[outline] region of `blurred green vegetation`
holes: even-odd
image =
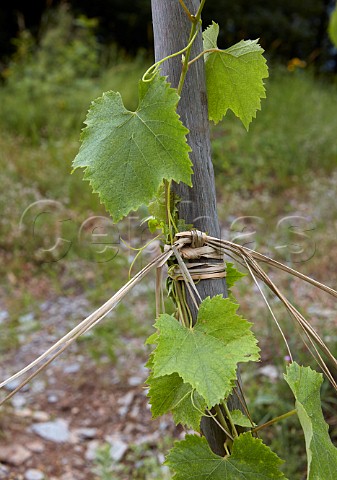
[[[271,67],[270,78],[266,83],[267,99],[262,101],[262,111],[257,113],[257,119],[252,121],[248,135],[237,120],[230,113],[220,125],[212,128],[213,140],[213,156],[219,188],[230,179],[230,184],[233,189],[251,190],[264,188],[268,182],[268,189],[272,191],[285,189],[292,183],[299,184],[306,174],[329,174],[337,165],[336,121],[337,101],[337,84],[313,76],[310,70],[306,71],[301,68],[290,71],[280,67]]]
[[[107,215],[79,171],[71,175],[71,163],[79,147],[78,136],[90,102],[106,90],[120,91],[127,107],[133,110],[137,104],[137,82],[150,63],[149,59],[141,55],[131,59],[115,47],[103,52],[93,33],[95,22],[82,17],[75,19],[68,10],[62,7],[37,44],[27,30],[16,41],[17,50],[5,72],[4,84],[0,86],[0,163],[2,187],[0,194],[1,261],[0,274],[7,280],[3,290],[8,296],[7,308],[11,310],[11,319],[6,325],[6,336],[1,336],[0,351],[19,346],[17,328],[19,315],[33,310],[46,292],[50,295],[86,293],[91,303],[97,305],[108,298],[111,292],[121,287],[128,278],[127,269],[134,254],[120,244],[118,256],[112,261],[96,262],[95,252],[84,248],[78,237],[79,228],[84,220],[93,215]],[[331,176],[337,165],[337,83],[315,77],[303,64],[290,69],[272,66],[267,86],[267,97],[248,134],[235,116],[229,114],[221,124],[212,127],[213,155],[218,193],[221,200],[235,192],[242,198],[254,198],[262,193],[279,194],[267,204],[272,213],[285,206],[283,194],[291,187],[304,192],[313,178]],[[150,332],[151,319],[145,323],[142,318],[154,316],[154,308],[148,288],[133,296],[134,310],[122,306],[116,313],[117,322],[103,323],[94,333],[83,340],[92,356],[99,362],[104,355],[114,361],[116,348],[121,346],[115,337],[147,336]],[[243,375],[254,415],[263,422],[294,407],[290,392],[284,382],[275,383],[259,376],[254,366]],[[304,447],[297,420],[293,418],[283,425],[275,425],[265,438],[287,462],[287,475],[293,480],[302,480],[304,468]],[[29,225],[19,225],[22,214],[29,205],[42,199],[61,202],[61,215],[43,223],[42,228],[33,234]],[[148,232],[141,228],[139,220],[127,219],[118,226],[118,232],[135,248],[141,247]],[[64,260],[38,255],[39,249],[52,246],[57,234],[71,242],[71,247]],[[326,410],[336,424],[334,413],[335,400],[325,385]],[[108,453],[102,450],[97,459],[97,469],[110,471]],[[31,277],[38,277],[47,283],[46,290],[30,291]],[[159,472],[158,461],[148,456],[142,467],[148,476],[150,467]],[[263,348],[275,351],[270,346],[269,329],[258,335]],[[141,316],[135,314],[135,308],[146,302],[150,303]],[[299,348],[297,361],[307,362],[308,354]],[[284,358],[277,359],[269,359],[283,370]],[[220,206],[220,218],[226,218],[227,212]],[[137,448],[130,456],[138,457]],[[59,230],[55,229],[56,218]]]
[[[221,44],[228,46],[244,38],[249,39],[260,38],[261,44],[268,52],[268,56],[284,61],[297,57],[315,64],[317,68],[336,70],[336,65],[326,31],[329,13],[333,5],[333,0],[275,0],[271,2],[264,0],[256,0],[252,3],[248,0],[238,0],[231,2],[224,0],[207,0],[203,15],[204,26],[210,25],[213,20],[221,24]],[[120,0],[66,0],[69,5],[77,15],[85,15],[91,18],[99,18],[99,23],[95,31],[103,44],[114,42],[121,46],[134,55],[140,48],[153,49],[153,38],[151,24],[151,3],[147,0],[135,0],[131,2]],[[31,3],[15,0],[3,4],[0,13],[0,60],[2,55],[7,55],[13,48],[9,41],[20,27],[25,24],[38,36],[42,16],[42,22],[53,16],[53,7],[65,0],[54,0],[50,2],[35,2]],[[333,65],[327,66],[331,60]]]
[[[16,51],[3,74],[5,85],[0,91],[1,119],[5,129],[38,143],[43,139],[52,139],[68,137],[72,132],[75,136],[80,129],[89,101],[108,88],[121,89],[134,68],[139,75],[141,59],[129,63],[126,71],[123,65],[125,61],[122,54],[118,54],[116,47],[112,47],[107,51],[100,46],[94,34],[94,29],[97,22],[84,17],[74,18],[66,6],[62,5],[51,18],[52,20],[44,30],[38,44],[28,30],[23,30],[15,41]],[[132,105],[133,85],[129,91],[124,91],[126,104]],[[107,57],[114,70],[110,71],[106,64]]]

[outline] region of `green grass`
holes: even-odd
[[[290,72],[279,68],[271,69],[269,80],[266,85],[267,99],[262,101],[262,111],[257,113],[257,117],[251,125],[248,134],[239,121],[230,114],[222,123],[212,128],[213,144],[213,153],[218,189],[227,184],[231,190],[239,189],[244,190],[264,189],[280,191],[292,184],[303,184],[304,176],[330,173],[337,165],[337,144],[336,140],[337,122],[336,114],[337,108],[337,86],[322,80],[315,79],[309,71]]]

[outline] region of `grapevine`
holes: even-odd
[[[337,470],[337,450],[331,442],[321,409],[320,394],[322,375],[293,361],[290,349],[286,342],[290,360],[284,378],[294,395],[295,408],[261,425],[256,424],[244,401],[238,410],[231,408],[229,399],[235,392],[240,399],[237,366],[260,360],[258,342],[251,329],[252,324],[238,314],[239,303],[230,290],[228,298],[221,294],[202,299],[195,284],[205,279],[226,278],[229,290],[244,275],[230,262],[224,263],[224,255],[234,257],[246,270],[260,290],[259,281],[263,282],[281,301],[305,334],[319,365],[337,391],[337,385],[322,356],[321,351],[335,367],[337,362],[318,334],[295,307],[290,303],[261,267],[259,263],[266,263],[310,283],[336,297],[336,291],[256,252],[198,230],[178,216],[180,198],[174,193],[173,182],[192,186],[193,165],[190,158],[189,131],[180,119],[177,110],[189,69],[195,62],[205,62],[209,120],[218,123],[230,109],[247,129],[261,107],[261,99],[266,98],[263,80],[269,75],[262,48],[256,40],[244,40],[225,49],[218,48],[219,25],[214,22],[203,31],[204,49],[191,59],[192,47],[201,30],[201,14],[206,2],[202,0],[196,13],[191,13],[183,0],[178,2],[191,24],[188,42],[183,48],[154,63],[143,75],[138,88],[138,107],[134,112],[127,110],[119,93],[108,91],[91,104],[81,137],[81,147],[74,161],[74,169],[84,168],[84,176],[116,223],[143,204],[149,206],[148,227],[162,242],[162,253],[133,277],[107,302],[41,356],[21,371],[1,383],[0,387],[38,366],[20,386],[5,398],[10,397],[81,335],[93,327],[127,295],[129,291],[153,269],[158,271],[156,299],[157,315],[154,325],[154,332],[146,342],[153,347],[147,363],[149,396],[153,418],[171,412],[175,423],[195,431],[175,444],[165,459],[176,480],[229,479],[255,480],[285,478],[281,468],[283,462],[258,436],[260,430],[297,414],[304,432],[308,461],[308,480],[335,480]],[[214,452],[203,434],[202,421],[204,417],[215,423],[224,432],[223,456]],[[176,89],[172,87],[165,76],[161,75],[161,65],[175,57],[181,57],[181,75]],[[165,312],[162,299],[163,287],[160,281],[164,264],[168,271],[168,292],[175,304],[175,311],[170,314]],[[191,302],[198,314],[195,319],[191,310]],[[277,327],[283,330],[274,316]]]

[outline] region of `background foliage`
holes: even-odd
[[[213,19],[222,24],[222,32],[220,38],[220,47],[225,48],[245,38],[260,38],[260,43],[270,57],[286,60],[297,57],[331,70],[336,69],[336,60],[326,33],[329,14],[334,5],[334,0],[309,0],[305,2],[298,0],[276,1],[258,0],[251,2],[244,0],[229,2],[225,0],[208,0],[203,19],[205,25],[209,25]],[[98,19],[97,33],[100,44],[116,43],[134,55],[140,48],[153,49],[150,0],[136,0],[129,2],[118,0],[100,0],[93,2],[86,0],[69,0],[69,4],[77,16],[82,15]],[[41,16],[44,20],[51,15],[50,7],[64,2],[55,1],[37,2],[16,0],[1,7],[0,14],[1,49],[0,56],[14,51],[9,42],[11,38],[16,36],[18,31],[18,12],[21,25],[25,23],[28,28],[33,30],[35,34],[39,31]]]

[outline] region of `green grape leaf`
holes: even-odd
[[[221,120],[229,108],[240,119],[247,130],[251,122],[256,116],[256,111],[261,109],[261,98],[266,98],[263,79],[268,77],[268,69],[262,47],[258,44],[258,40],[243,40],[229,48],[220,52],[206,53],[205,58],[206,78],[209,115],[209,119],[217,123]],[[206,29],[203,34],[205,49],[216,49],[219,26],[214,21],[211,26]]]
[[[190,384],[184,382],[177,373],[154,378],[151,374],[146,382],[150,387],[148,397],[149,395],[152,414],[154,418],[171,411],[176,424],[180,423],[196,431],[200,431],[200,424],[201,418],[206,407],[206,403],[202,397],[195,391]]]
[[[211,299],[207,298],[201,303],[196,324],[193,328],[187,328],[178,323],[174,317],[166,314],[160,316],[154,325],[158,330],[157,346],[153,353],[153,378],[176,373],[182,378],[185,383],[189,383],[205,400],[208,407],[212,407],[230,394],[236,379],[236,370],[238,362],[245,362],[259,359],[259,350],[256,339],[250,329],[251,324],[236,313],[238,305],[219,295]]]
[[[237,360],[237,362],[251,360],[259,360],[258,352],[260,351],[255,338],[251,330],[251,323],[246,320],[241,316],[237,315],[238,304],[233,302],[228,298],[224,298],[221,294],[210,298],[206,298],[200,305],[197,319],[198,321],[197,325],[199,331],[217,338],[223,342],[229,348],[236,351],[233,355],[247,360]]]
[[[165,225],[163,222],[159,222],[157,219],[149,217],[147,221],[148,221],[148,226],[150,233],[154,234],[158,230],[165,231]]]
[[[151,233],[155,233],[156,230],[159,229],[166,235],[168,234],[167,215],[167,208],[165,194],[165,187],[162,183],[159,188],[159,189],[155,196],[152,200],[148,205],[148,210],[150,215],[148,223],[149,229]],[[170,206],[169,204],[170,212],[174,218],[177,213],[177,206],[178,200],[177,196],[171,190],[170,195]]]
[[[328,431],[328,426],[325,422],[321,407],[320,392],[323,376],[309,367],[304,367],[300,366],[296,363],[292,363],[287,369],[287,373],[285,379],[294,394],[296,400],[295,405],[297,412],[305,437],[308,466],[308,473],[307,480],[335,480],[337,469],[337,449],[331,442]]]
[[[247,416],[243,414],[240,410],[234,410],[230,412],[231,418],[234,424],[240,426],[250,428],[253,426],[255,426],[255,424],[252,425],[252,423]]]
[[[228,288],[231,288],[238,281],[242,278],[246,276],[247,274],[241,272],[235,268],[233,263],[229,262],[226,262],[226,283]]]
[[[175,443],[174,447],[169,452],[165,463],[174,473],[173,480],[264,480],[285,479],[284,475],[279,468],[283,461],[264,444],[261,439],[253,438],[251,434],[247,432],[238,436],[233,443],[232,455],[221,457],[213,453],[209,447],[205,438],[194,435],[187,435],[184,440]]]
[[[337,49],[337,5],[331,14],[328,27],[328,31],[331,41]]]
[[[81,139],[82,144],[73,164],[74,168],[83,167],[85,171],[84,179],[89,180],[94,192],[99,194],[101,201],[116,222],[143,204],[148,204],[155,195],[164,179],[191,184],[191,163],[188,153],[190,149],[186,141],[187,130],[180,121],[176,108],[179,98],[176,90],[171,88],[164,77],[157,74],[152,81],[139,83],[139,104],[135,113],[125,109],[120,93],[109,91],[92,103],[85,122],[87,126],[82,132]]]
[[[193,429],[200,432],[200,423],[203,413],[206,408],[206,404],[203,398],[188,384],[184,383],[180,376],[175,373],[155,378],[151,372],[146,382],[149,386],[148,398],[150,398],[151,410],[153,418],[157,417],[171,411],[176,424],[181,424]],[[151,371],[153,369],[154,359],[154,355],[152,352],[145,366]],[[146,343],[158,343],[158,337],[157,332],[150,336]]]
[[[166,220],[167,211],[165,197],[165,187],[162,183],[152,200],[148,205],[148,208],[149,214],[161,220]]]

